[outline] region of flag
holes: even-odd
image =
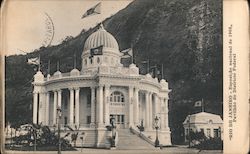
[[[27,62],[28,64],[35,65],[39,65],[40,63],[40,58],[38,57],[34,58],[29,58]]]
[[[155,65],[150,67],[150,73],[152,76],[152,77],[156,78],[154,77],[160,78],[161,73],[159,69],[159,65],[157,64]]]
[[[201,107],[202,105],[202,101],[196,101],[194,105],[194,107]]]
[[[97,4],[96,5],[89,9],[82,15],[82,19],[89,16],[99,14],[101,13],[101,2]]]
[[[91,56],[89,57],[93,57],[95,55],[103,55],[103,45],[100,46],[95,48],[90,49],[90,54]]]
[[[132,48],[127,48],[129,49],[126,49],[120,52],[124,53],[123,54],[122,58],[128,58],[133,57],[133,52]]]

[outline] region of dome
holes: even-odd
[[[79,70],[75,68],[72,70],[71,69],[70,76],[79,76],[80,74]]]
[[[100,28],[95,32],[89,36],[85,42],[84,49],[84,51],[88,50],[92,48],[98,47],[102,45],[103,45],[103,47],[116,49],[119,50],[119,48],[118,44],[116,40],[110,33],[105,30],[102,24],[101,24]]]
[[[36,82],[40,82],[44,81],[44,76],[40,70],[34,75],[34,81]]]

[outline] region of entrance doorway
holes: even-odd
[[[123,128],[121,129],[125,128],[124,122],[125,116],[122,114],[110,114],[110,119],[113,117],[115,119],[115,123],[117,128]]]

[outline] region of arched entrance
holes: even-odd
[[[112,116],[115,120],[117,128],[125,128],[125,124],[126,108],[126,104],[125,97],[123,93],[119,91],[113,91],[115,92],[111,93],[110,98],[110,118],[112,118]]]

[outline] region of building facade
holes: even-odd
[[[190,131],[197,132],[203,132],[206,137],[209,138],[219,138],[223,139],[223,122],[220,116],[218,115],[205,112],[199,112],[201,113],[191,114],[193,115],[188,115],[183,123],[183,125],[185,132],[185,140],[187,143],[188,139],[187,137]]]
[[[166,145],[170,145],[170,130],[168,124],[168,95],[170,91],[168,87],[168,83],[163,79],[159,82],[157,78],[152,78],[150,74],[143,75],[139,74],[139,68],[134,64],[130,64],[129,67],[124,67],[120,62],[122,54],[119,49],[116,39],[101,26],[98,30],[90,35],[85,42],[82,57],[82,68],[80,71],[75,68],[67,73],[61,73],[59,70],[52,75],[45,76],[39,71],[34,75],[33,108],[33,123],[41,123],[50,126],[54,126],[59,122],[62,126],[68,125],[74,128],[76,127],[85,134],[84,146],[91,147],[108,147],[109,143],[107,138],[111,134],[107,131],[106,126],[110,125],[110,118],[114,117],[116,121],[117,129],[126,129],[131,128],[139,132],[137,126],[143,121],[145,130],[143,133],[148,136],[153,140],[155,137],[155,128],[154,119],[156,116],[160,117],[159,139],[161,144]],[[102,54],[92,56],[90,50],[102,46]],[[57,121],[57,108],[61,108],[61,119]]]

